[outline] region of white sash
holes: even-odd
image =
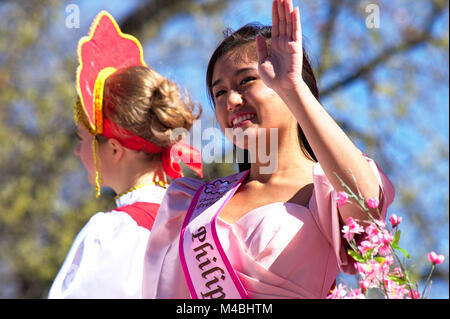
[[[240,173],[217,179],[201,187],[195,195],[187,212],[181,233],[179,246],[180,259],[192,299],[216,299],[233,299],[248,298],[247,294],[224,251],[217,235],[216,220],[220,212],[232,197],[250,171]]]

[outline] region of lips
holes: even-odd
[[[236,127],[240,125],[242,123],[247,120],[250,120],[256,117],[256,113],[251,112],[248,112],[244,113],[238,113],[233,116],[230,121],[230,123],[232,127]]]

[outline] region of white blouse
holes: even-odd
[[[123,206],[130,205],[136,202],[146,202],[160,204],[165,193],[165,188],[151,185],[134,190],[123,195],[116,200],[117,209],[105,213],[100,212],[91,217],[87,223],[76,237],[60,270],[51,287],[48,298],[142,298],[142,280],[144,257],[150,232],[149,230],[138,225],[131,216],[119,209]]]

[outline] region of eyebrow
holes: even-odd
[[[255,68],[248,67],[246,68],[242,68],[237,70],[233,73],[233,77],[235,77],[242,73],[253,70],[255,70]],[[211,89],[215,86],[219,84],[220,84],[221,81],[222,83],[222,79],[217,79],[219,80],[214,81],[211,86]]]

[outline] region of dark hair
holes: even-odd
[[[244,26],[235,32],[231,29],[227,29],[223,32],[225,38],[215,50],[210,59],[207,70],[206,81],[210,100],[211,100],[214,105],[214,100],[212,90],[212,78],[215,65],[219,58],[223,56],[227,53],[238,48],[255,42],[258,35],[262,35],[268,42],[268,46],[270,49],[270,44],[272,28],[271,26],[266,26],[256,23],[252,23]],[[314,74],[309,59],[303,47],[303,62],[302,77],[314,96],[319,100],[319,92]],[[299,124],[297,125],[299,142],[301,149],[306,156],[317,162],[317,160]],[[246,170],[250,168],[248,153],[248,151],[245,151],[245,163],[238,163],[240,171]]]

